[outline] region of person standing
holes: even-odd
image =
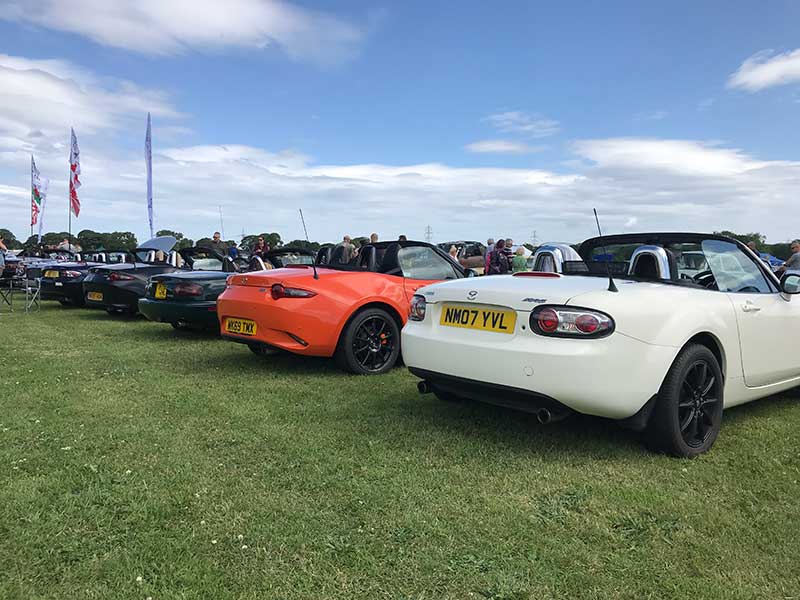
[[[255,246],[254,246],[250,256],[257,256],[263,259],[264,255],[269,251],[269,246],[265,242],[264,236],[259,236]]]
[[[495,243],[493,238],[487,238],[487,247],[486,252],[484,258],[484,271],[487,275],[489,271],[489,258],[491,253],[494,249]]]
[[[506,238],[504,244],[504,251],[506,255],[509,265],[511,267],[514,258],[513,241],[511,238]]]
[[[345,235],[342,242],[341,242],[336,246],[342,248],[340,257],[339,258],[339,262],[343,264],[347,264],[354,258],[355,254],[355,248],[349,235]]]
[[[221,239],[220,232],[216,231],[218,232],[214,232],[211,243],[209,245],[210,248],[216,251],[220,254],[224,256],[227,254],[227,247],[225,243]]]
[[[509,263],[505,251],[505,240],[499,239],[495,245],[491,253],[489,253],[488,266],[486,273],[488,275],[507,274],[509,271]]]
[[[515,273],[525,271],[527,270],[527,259],[525,256],[525,250],[524,246],[519,246],[516,251],[512,261],[512,272]]]
[[[457,263],[458,259],[458,250],[456,246],[452,244],[449,250],[449,254]]]
[[[8,249],[4,243],[4,238],[0,237],[0,276],[5,268],[5,255]]]
[[[790,251],[793,253],[780,269],[782,272],[791,271],[795,271],[800,272],[800,240],[792,240],[790,247]]]

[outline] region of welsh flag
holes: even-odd
[[[36,225],[40,220],[40,216],[43,211],[49,180],[42,177],[35,163],[34,157],[31,155],[31,226]]]
[[[81,206],[77,193],[77,189],[82,186],[79,179],[80,171],[80,153],[74,129],[71,129],[70,171],[69,191],[70,199],[70,209],[75,216],[79,216]]]

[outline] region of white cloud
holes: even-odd
[[[256,49],[276,45],[294,59],[326,64],[347,60],[356,53],[365,34],[355,25],[326,13],[301,7],[279,0],[139,0],[135,2],[124,0],[69,0],[11,0],[4,3],[0,18],[12,21],[29,23],[47,28],[85,36],[100,44],[153,55],[176,54],[190,49],[211,50],[229,47]]]
[[[738,70],[729,77],[727,87],[732,88],[737,88],[752,92],[756,92],[769,87],[788,84],[800,81],[800,48],[793,51],[773,55],[772,51],[767,50],[755,54],[744,61]]]
[[[523,154],[538,152],[543,150],[543,146],[532,146],[524,142],[519,142],[511,140],[499,139],[492,139],[474,142],[466,145],[465,149],[470,152],[477,153]]]
[[[551,136],[560,132],[560,125],[558,121],[546,118],[539,114],[520,111],[508,111],[490,115],[485,119],[501,132],[521,134],[533,138],[541,138]]]
[[[705,143],[689,140],[667,140],[651,138],[610,138],[595,140],[585,140],[574,143],[575,152],[605,169],[638,170],[657,172],[666,172],[684,176],[732,176],[763,167],[768,163],[753,160],[739,150],[722,148]]]
[[[103,130],[116,129],[127,124],[133,117],[143,124],[145,112],[150,111],[154,117],[177,118],[182,116],[169,102],[165,94],[158,91],[142,88],[131,82],[120,80],[102,80],[66,61],[58,60],[33,60],[0,54],[0,137],[7,137],[5,146],[15,146],[31,151],[68,138],[70,126],[75,126],[79,134],[90,134]]]

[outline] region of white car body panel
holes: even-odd
[[[496,276],[439,283],[418,290],[428,303],[424,321],[409,320],[402,333],[403,359],[408,367],[479,382],[520,389],[548,396],[578,412],[620,420],[635,415],[659,389],[669,369],[682,347],[697,334],[710,335],[722,350],[722,367],[725,378],[724,406],[728,407],[750,401],[800,385],[800,360],[795,351],[800,335],[800,297],[790,300],[779,294],[727,293],[664,283],[617,280],[618,293],[608,291],[608,278],[574,275],[553,277],[519,276]],[[531,311],[539,304],[571,305],[605,312],[613,318],[617,327],[611,335],[597,339],[572,339],[541,336],[531,331],[528,322]],[[442,302],[509,308],[518,314],[513,335],[439,325]],[[745,312],[743,308],[748,302],[762,310]],[[743,346],[739,342],[740,328],[743,333]]]

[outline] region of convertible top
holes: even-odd
[[[646,245],[657,245],[662,246],[666,243],[687,243],[700,242],[704,240],[717,240],[733,243],[740,247],[747,247],[737,240],[717,234],[673,232],[638,233],[607,235],[590,238],[581,243],[577,252],[585,259],[592,254],[592,249],[601,248],[605,245],[639,244]]]

